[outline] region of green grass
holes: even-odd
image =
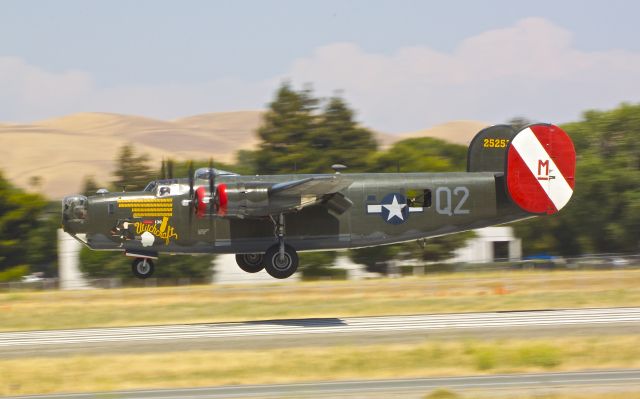
[[[412,278],[336,282],[290,283],[255,287],[225,286],[196,286],[102,290],[23,292],[0,293],[0,331],[175,323],[186,323],[310,317],[335,317],[400,314],[586,307],[623,306],[640,306],[640,270],[619,271],[466,273]]]
[[[172,353],[158,353],[87,355],[69,357],[23,358],[0,361],[1,395],[61,392],[98,391],[171,387],[190,387],[235,384],[263,384],[329,380],[366,379],[509,373],[633,367],[640,367],[640,336],[612,336],[605,339],[578,336],[549,339],[506,339],[487,341],[427,341],[411,344],[318,347],[295,347],[284,349],[217,351],[195,351]]]

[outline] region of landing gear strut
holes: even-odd
[[[297,253],[294,248],[284,243],[285,228],[284,221],[284,215],[280,214],[277,221],[272,216],[272,220],[275,226],[275,235],[278,240],[278,243],[270,247],[266,252],[264,257],[265,269],[269,275],[275,278],[284,279],[289,277],[294,274],[298,267],[299,263],[299,259]]]
[[[146,258],[135,258],[132,263],[132,271],[135,277],[141,279],[145,279],[150,277],[153,273],[155,268],[152,259]]]

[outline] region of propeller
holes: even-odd
[[[189,160],[188,164],[188,168],[189,190],[189,200],[190,198],[189,207],[189,225],[191,225],[193,215],[195,206],[194,189],[194,177],[193,162]]]
[[[213,167],[213,160],[214,159],[210,158],[209,163],[208,178],[209,176],[209,190],[210,196],[209,207],[209,211],[210,217],[217,210],[215,204],[216,197],[215,184],[215,171]]]

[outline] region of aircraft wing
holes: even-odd
[[[328,208],[330,212],[337,214],[341,214],[352,206],[353,202],[338,191],[348,187],[353,181],[340,175],[319,175],[285,182],[277,183],[270,187],[269,192],[270,201],[278,212],[286,211],[299,210],[305,207],[318,204],[322,204]]]
[[[318,196],[322,196],[335,193],[349,186],[353,181],[346,179],[339,175],[327,175],[325,176],[315,176],[302,179],[278,183],[274,184],[269,191],[271,197],[278,196],[278,197],[301,196],[313,195]]]

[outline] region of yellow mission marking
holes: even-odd
[[[166,198],[162,199],[122,199],[118,200],[118,208],[131,209],[134,218],[151,217],[169,217],[173,216],[173,200],[170,198]]]

